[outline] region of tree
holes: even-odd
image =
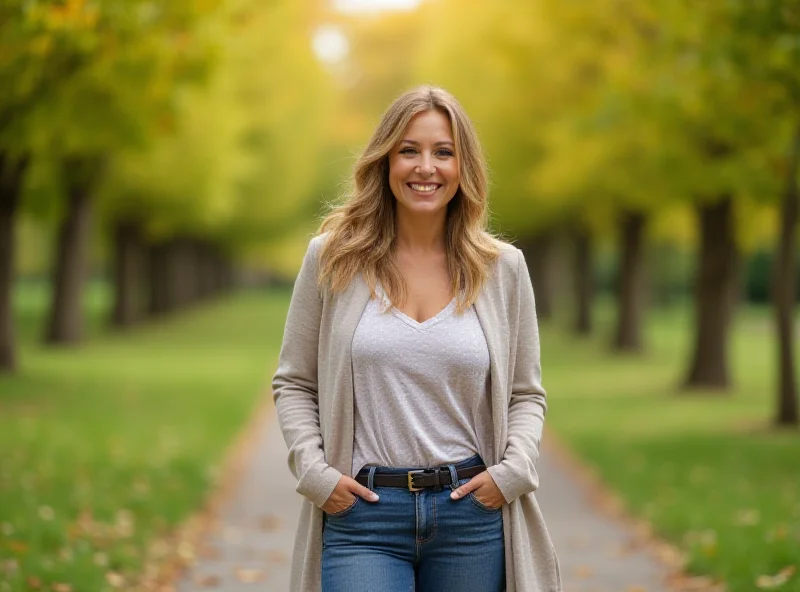
[[[31,118],[39,110],[45,108],[53,96],[85,69],[91,50],[85,40],[65,32],[71,22],[77,28],[91,28],[97,16],[92,10],[83,12],[78,5],[83,3],[73,1],[65,5],[41,1],[24,3],[3,3],[0,7],[0,45],[4,50],[0,59],[0,86],[5,90],[0,95],[0,231],[0,341],[0,371],[13,371],[16,366],[16,358],[11,300],[14,254],[14,234],[20,206],[25,174],[32,159],[32,151],[29,143]]]
[[[783,189],[779,198],[780,228],[776,244],[772,283],[772,294],[775,310],[775,322],[778,339],[778,379],[775,424],[797,426],[800,422],[800,406],[794,359],[794,309],[796,301],[797,267],[798,177],[800,171],[800,72],[797,66],[800,61],[800,7],[795,3],[769,1],[756,3],[739,3],[732,8],[731,21],[736,34],[727,35],[725,47],[732,63],[755,85],[767,88],[764,98],[765,122],[772,123],[770,136],[780,138],[776,148],[785,155],[772,160],[780,164],[774,168],[782,178]],[[768,154],[775,143],[769,143],[761,147]]]

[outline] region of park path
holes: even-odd
[[[227,498],[218,516],[220,527],[202,544],[198,562],[178,583],[178,592],[196,592],[214,590],[228,592],[243,592],[255,590],[281,592],[288,590],[290,560],[295,526],[299,512],[299,499],[294,490],[294,479],[287,468],[285,446],[278,427],[274,409],[270,408],[255,431],[254,452],[250,454],[237,488]],[[538,465],[542,484],[537,495],[559,556],[565,592],[665,592],[667,570],[641,545],[628,527],[598,511],[592,492],[567,464],[561,454],[551,453],[546,443]]]

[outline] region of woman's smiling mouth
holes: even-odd
[[[432,195],[441,185],[433,183],[408,183],[407,186],[415,192],[421,195]]]

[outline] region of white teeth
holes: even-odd
[[[413,182],[410,186],[413,190],[423,192],[432,192],[436,190],[437,185],[429,185],[413,184]]]

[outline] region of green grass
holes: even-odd
[[[248,293],[201,306],[162,323],[149,325],[125,334],[104,333],[101,329],[109,298],[104,285],[92,285],[86,302],[91,339],[79,348],[49,349],[39,346],[47,292],[36,284],[21,286],[15,295],[22,343],[19,376],[0,378],[0,551],[0,590],[28,590],[27,577],[39,578],[45,590],[53,583],[71,583],[75,590],[108,590],[105,573],[137,574],[149,542],[168,531],[202,504],[230,442],[252,413],[259,394],[267,387],[279,346],[288,295]]]
[[[774,431],[769,427],[774,411],[775,354],[772,321],[767,310],[747,309],[738,315],[730,362],[736,388],[729,394],[682,393],[677,389],[688,361],[691,316],[686,308],[648,315],[648,351],[642,356],[612,356],[607,352],[609,310],[600,309],[601,329],[594,339],[580,341],[556,327],[544,326],[542,333],[544,380],[551,398],[548,424],[575,452],[597,471],[603,480],[625,500],[630,511],[654,524],[657,532],[686,552],[690,571],[719,577],[732,592],[755,591],[759,575],[774,575],[791,564],[800,568],[800,432]],[[800,592],[800,572],[777,590]]]

